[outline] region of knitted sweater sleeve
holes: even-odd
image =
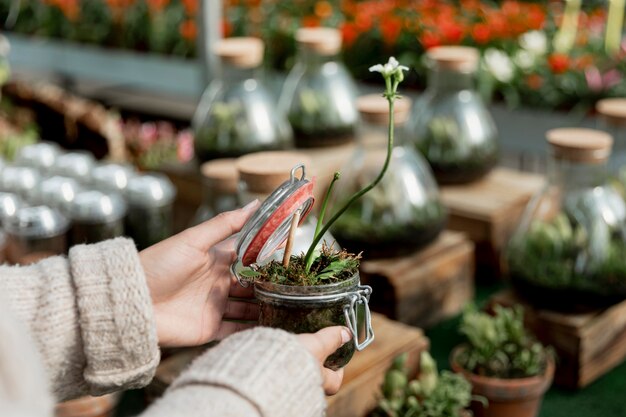
[[[8,300],[11,309],[30,332],[43,360],[54,396],[58,400],[74,398],[84,394],[98,395],[124,388],[144,387],[150,380],[160,359],[150,297],[145,278],[134,243],[130,240],[120,238],[92,245],[79,245],[71,249],[68,258],[52,257],[29,266],[19,267],[0,266],[0,289]]]

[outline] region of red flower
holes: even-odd
[[[194,20],[189,20],[189,19],[182,22],[179,27],[179,31],[182,37],[189,41],[195,41],[197,34],[197,28],[196,24]]]
[[[558,53],[554,53],[548,57],[548,63],[550,68],[553,73],[557,74],[561,74],[567,71],[570,65],[570,61],[569,57],[565,54]]]
[[[425,50],[441,45],[442,43],[440,36],[431,31],[425,31],[421,34],[420,39],[420,41],[423,46]]]
[[[455,22],[445,22],[440,25],[442,35],[447,42],[455,44],[458,43],[462,40],[464,32],[463,27],[459,24]]]
[[[231,35],[232,31],[233,28],[231,23],[228,20],[224,19],[222,21],[222,33],[223,37],[228,37]]]
[[[401,32],[402,28],[402,22],[399,18],[391,16],[386,16],[381,19],[380,28],[381,34],[385,43],[389,46],[394,44]]]
[[[301,23],[302,27],[316,27],[320,26],[320,23],[319,19],[315,16],[306,16],[302,18],[302,22]]]
[[[350,22],[345,22],[341,27],[343,42],[348,47],[352,45],[356,40],[360,34],[355,24]]]
[[[472,30],[472,36],[476,43],[480,44],[484,44],[490,41],[491,35],[491,29],[487,24],[483,23],[477,23]]]
[[[188,16],[195,16],[198,10],[198,0],[182,0],[185,9]]]
[[[540,89],[543,85],[544,80],[543,79],[540,75],[536,74],[531,74],[526,77],[526,83],[531,89],[536,90]]]

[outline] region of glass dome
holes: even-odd
[[[427,88],[415,105],[412,116],[407,125],[407,137],[429,162],[439,183],[463,183],[475,180],[486,174],[496,164],[498,156],[497,130],[490,114],[478,93],[474,90],[474,76],[479,60],[479,55],[476,49],[468,47],[447,47],[431,48],[427,53],[430,65]]]
[[[203,164],[201,168],[203,191],[203,201],[192,219],[191,226],[196,225],[208,220],[221,213],[238,208],[238,200],[237,196],[238,188],[238,180],[239,176],[236,165],[235,160],[226,158],[210,161]]]
[[[256,38],[229,38],[219,42],[216,47],[216,52],[222,63],[222,75],[210,84],[201,98],[192,121],[195,136],[194,143],[196,156],[200,162],[218,158],[234,157],[257,151],[288,148],[292,145],[292,133],[285,116],[276,110],[277,104],[270,93],[255,75],[255,70],[262,63],[264,46],[261,40]]]
[[[608,180],[607,162],[611,153],[612,139],[609,134],[597,130],[577,128],[549,130],[547,137],[551,150],[548,182],[544,190],[532,199],[508,245],[506,252],[509,273],[516,288],[524,295],[551,308],[568,308],[575,305],[603,303],[625,298],[626,294],[626,204],[616,189]]]
[[[404,146],[398,136],[387,172],[378,185],[350,206],[334,225],[331,231],[342,246],[355,253],[363,252],[366,258],[401,255],[408,253],[432,241],[444,227],[447,213],[440,202],[438,188],[427,162],[411,147]],[[341,177],[337,184],[334,210],[343,205],[347,198],[373,181],[383,166],[387,151],[389,112],[387,100],[379,95],[369,95],[358,98],[357,104],[362,120],[358,128],[358,146],[353,156],[341,171]],[[394,122],[397,132],[407,119],[410,111],[410,101],[405,98],[396,102],[394,110]]]

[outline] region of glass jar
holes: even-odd
[[[608,133],[589,129],[553,129],[546,134],[552,153],[550,161],[548,183],[543,191],[532,199],[507,247],[506,254],[509,272],[513,283],[520,292],[537,303],[552,308],[567,308],[582,304],[587,305],[610,302],[626,297],[626,204],[614,187],[608,183],[608,159],[611,153],[612,139]]]
[[[58,156],[55,163],[52,167],[51,172],[57,175],[73,178],[81,183],[88,183],[92,171],[96,164],[93,154],[87,151],[73,151]]]
[[[310,160],[306,155],[296,152],[286,152],[262,152],[244,156],[238,159],[236,163],[240,178],[239,195],[240,204],[245,205],[257,199],[263,203],[281,184],[290,179],[292,168],[297,165],[311,166]],[[300,224],[297,230],[294,244],[291,252],[296,255],[307,251],[314,239],[317,218],[310,213]],[[339,249],[334,238],[331,233],[327,232],[319,243]],[[278,250],[272,259],[282,259],[283,250]]]
[[[4,168],[0,177],[0,191],[12,193],[19,195],[21,198],[27,201],[32,201],[38,185],[41,180],[41,176],[38,170],[32,167],[14,166],[8,166]]]
[[[5,262],[7,259],[7,249],[8,239],[4,229],[4,224],[8,219],[16,214],[18,210],[24,206],[24,204],[20,197],[16,194],[0,192],[0,264]]]
[[[325,363],[328,368],[336,370],[347,364],[355,350],[362,350],[374,340],[369,307],[370,287],[361,285],[358,273],[350,278],[335,284],[316,286],[292,286],[258,281],[254,282],[254,290],[260,306],[259,325],[284,329],[293,333],[314,332],[328,326],[339,325],[346,325],[354,336],[352,342],[343,346],[330,356]],[[250,285],[250,281],[242,273],[244,268],[253,264],[261,265],[270,260],[285,242],[289,233],[293,217],[298,210],[302,213],[301,221],[306,218],[313,205],[313,184],[306,177],[304,164],[299,163],[291,170],[289,178],[277,187],[264,201],[243,227],[240,233],[236,251],[237,257],[230,269],[244,287]],[[261,183],[261,177],[251,177],[249,183],[256,184]],[[246,175],[241,170],[243,180]],[[364,328],[365,332],[358,332]]]
[[[66,233],[69,226],[69,221],[57,211],[45,206],[37,206],[33,207],[25,207],[18,210],[15,215],[10,217],[3,223],[8,236],[7,259],[13,263],[23,265],[31,264],[47,257],[66,253],[67,249]]]
[[[92,169],[90,176],[90,183],[91,187],[104,192],[117,192],[123,194],[125,191],[131,178],[137,175],[136,169],[131,165],[107,162],[99,164]]]
[[[438,188],[427,162],[411,147],[403,145],[401,128],[409,116],[411,102],[406,98],[397,101],[394,106],[395,144],[387,172],[379,184],[351,205],[332,227],[332,232],[341,245],[353,253],[363,252],[364,257],[369,258],[397,256],[410,253],[435,239],[445,226],[447,216],[446,211],[440,201]],[[387,100],[379,95],[373,94],[357,98],[357,105],[361,118],[358,130],[358,146],[352,157],[341,171],[341,178],[336,185],[334,211],[344,205],[349,197],[369,184],[379,175],[387,155],[389,108]]]
[[[56,209],[62,214],[67,217],[70,213],[70,207],[81,187],[75,179],[67,177],[57,176],[52,176],[41,181],[33,195],[33,204],[44,205]]]
[[[276,103],[272,95],[255,75],[255,70],[262,63],[264,46],[260,39],[252,38],[231,38],[222,40],[216,45],[215,52],[220,57],[222,65],[222,75],[211,82],[201,98],[192,121],[195,136],[194,140],[195,154],[200,162],[218,158],[234,157],[257,151],[289,148],[292,144],[292,133],[285,116],[276,110]]]
[[[120,195],[116,193],[104,193],[100,191],[92,190],[86,190],[78,192],[70,207],[70,218],[72,222],[70,237],[71,244],[74,245],[85,243],[96,243],[105,240],[121,236],[124,234],[124,219],[127,209],[126,203]]]
[[[15,164],[19,166],[26,166],[39,169],[42,174],[48,173],[55,163],[56,159],[61,153],[59,146],[53,143],[45,142],[41,142],[30,145],[24,146],[17,151],[15,158]]]
[[[296,147],[314,147],[338,145],[352,141],[358,116],[354,102],[356,97],[357,89],[350,75],[338,57],[342,42],[340,30],[331,28],[303,28],[298,30],[295,37],[299,50],[296,63],[286,79],[279,102],[280,111],[286,113],[293,129]]]
[[[407,124],[407,137],[429,162],[439,183],[464,183],[476,180],[486,174],[496,165],[498,157],[498,145],[496,125],[481,98],[474,88],[474,77],[479,61],[479,53],[475,48],[450,46],[442,46],[428,50],[429,68],[427,89],[416,103],[411,118]]]
[[[169,179],[165,175],[154,173],[150,173],[136,176],[130,179],[125,195],[128,205],[128,212],[126,222],[126,233],[133,238],[138,248],[142,250],[171,236],[173,231],[173,205],[176,194],[176,189]]]
[[[204,163],[201,167],[203,190],[203,200],[192,220],[191,225],[196,225],[208,220],[223,212],[230,211],[238,208],[238,200],[237,196],[239,175],[236,166],[235,159],[219,159]]]

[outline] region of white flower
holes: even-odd
[[[524,49],[522,49],[517,51],[513,59],[516,65],[521,69],[525,71],[530,69],[535,66],[536,56],[530,52]]]
[[[544,55],[547,51],[547,39],[546,34],[542,31],[535,30],[533,31],[529,31],[521,35],[519,39],[520,46],[527,51],[531,53],[536,56],[540,56]]]
[[[487,69],[494,77],[497,80],[504,83],[511,81],[514,74],[514,68],[511,60],[506,53],[496,49],[491,48],[486,50],[484,60]]]
[[[408,71],[409,68],[400,64],[394,57],[390,57],[388,63],[384,64],[378,64],[371,67],[369,69],[370,72],[378,72],[382,74],[382,75],[386,77],[396,73],[399,71]]]

